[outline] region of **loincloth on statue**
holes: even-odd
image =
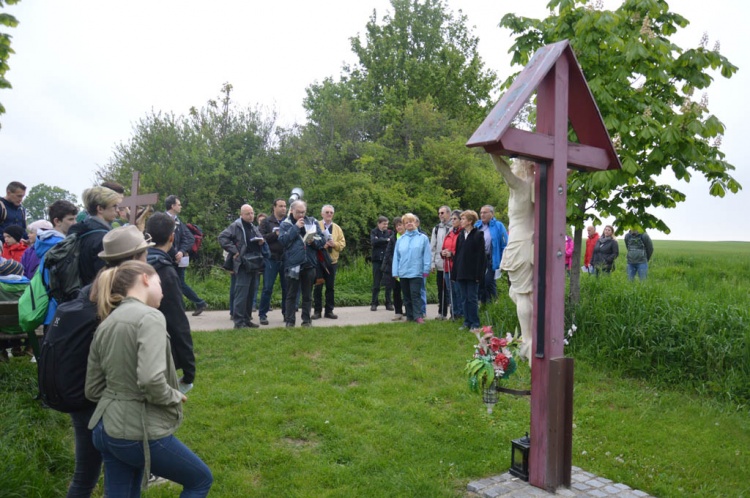
[[[511,240],[504,250],[500,269],[507,272],[511,283],[511,287],[510,292],[521,294],[533,292],[533,268],[534,248],[532,240],[527,239],[525,240]]]

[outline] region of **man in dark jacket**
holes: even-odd
[[[371,231],[370,238],[372,249],[372,265],[373,281],[371,305],[371,311],[376,311],[378,306],[379,292],[382,281],[382,264],[389,241],[393,234],[388,228],[388,218],[381,216],[378,219],[377,226]],[[391,301],[392,287],[390,284],[391,279],[386,279],[385,301],[386,309],[390,311],[394,309]]]
[[[277,275],[280,281],[282,293],[282,316],[284,312],[284,306],[286,298],[286,280],[283,274],[284,246],[278,241],[280,226],[286,216],[287,209],[286,202],[283,198],[274,199],[272,214],[265,219],[260,225],[260,232],[266,241],[271,255],[266,261],[263,279],[263,288],[260,303],[258,308],[260,325],[268,325],[267,314],[270,308],[270,302]]]
[[[258,230],[253,224],[254,218],[254,210],[252,206],[246,204],[241,207],[240,217],[222,231],[218,238],[221,247],[231,255],[236,282],[234,289],[232,317],[236,328],[258,328],[258,324],[252,322],[252,297],[256,295],[261,271],[263,271],[263,258],[270,256],[268,246]],[[250,269],[250,262],[245,260],[250,258],[255,255],[256,267]]]
[[[200,315],[207,307],[207,303],[201,298],[195,292],[192,288],[188,286],[185,280],[185,273],[187,265],[181,266],[180,263],[183,258],[188,256],[188,252],[193,245],[195,240],[193,235],[184,223],[182,223],[178,216],[181,211],[181,200],[174,195],[171,195],[166,198],[165,203],[166,213],[175,221],[174,242],[169,254],[177,264],[177,273],[180,279],[182,292],[196,307],[193,316]]]
[[[156,246],[148,249],[147,262],[154,267],[160,277],[163,296],[159,308],[165,318],[171,344],[171,349],[176,369],[182,369],[183,376],[179,381],[179,388],[185,395],[193,386],[196,368],[190,325],[185,313],[181,283],[172,259],[168,253],[173,244],[175,223],[173,219],[165,213],[156,213],[148,219],[146,226],[146,233],[151,236],[151,240]]]
[[[625,244],[627,251],[627,278],[632,281],[637,273],[640,280],[644,280],[647,278],[648,264],[653,253],[653,244],[648,234],[639,232],[637,229],[631,229],[624,237]]]
[[[287,296],[284,311],[285,322],[287,327],[294,327],[296,322],[295,303],[299,290],[302,296],[302,326],[306,327],[311,326],[312,290],[316,276],[317,262],[317,252],[325,247],[325,237],[314,217],[306,217],[307,206],[304,201],[298,200],[291,204],[289,215],[281,225],[278,238],[284,248],[284,267],[287,289]]]

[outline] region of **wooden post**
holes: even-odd
[[[530,484],[551,491],[562,485],[570,486],[572,447],[572,413],[573,361],[563,357],[565,271],[564,267],[567,182],[567,168],[576,168],[583,171],[598,171],[621,168],[620,162],[589,88],[568,41],[564,40],[539,49],[467,143],[469,147],[481,146],[488,152],[503,155],[517,155],[536,162],[535,186],[534,285],[533,298],[534,308],[532,330],[534,340],[531,405],[531,445],[529,458]],[[515,129],[509,126],[536,89],[537,95],[537,124],[535,133]],[[567,140],[569,120],[580,142],[572,143]]]

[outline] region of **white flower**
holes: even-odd
[[[574,332],[578,331],[577,330],[577,326],[574,324],[572,324],[571,329]]]

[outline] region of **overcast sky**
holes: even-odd
[[[0,116],[0,188],[15,179],[31,187],[40,183],[62,187],[77,195],[94,182],[94,171],[110,159],[114,146],[131,138],[133,124],[152,110],[184,114],[218,96],[224,81],[234,85],[233,100],[242,105],[260,105],[278,110],[281,123],[303,122],[306,117],[301,106],[305,87],[328,76],[339,77],[343,62],[354,62],[348,38],[362,33],[374,8],[380,20],[391,4],[386,0],[277,0],[273,2],[218,0],[210,2],[187,0],[78,0],[71,2],[47,0],[24,0],[6,10],[21,22],[11,33],[14,53],[7,76],[14,89],[0,91],[7,113]],[[722,53],[741,69],[730,81],[718,76],[708,92],[709,108],[728,127],[721,146],[745,191],[719,199],[708,196],[708,184],[699,178],[674,184],[688,199],[676,209],[657,212],[673,230],[669,238],[652,230],[651,237],[681,240],[750,240],[750,178],[747,145],[750,127],[747,123],[750,70],[746,21],[750,8],[738,0],[673,0],[669,6],[692,22],[673,39],[684,48],[697,46],[703,33],[708,32],[710,48],[719,39]],[[487,67],[493,69],[501,79],[517,69],[509,66],[510,33],[496,26],[506,12],[537,17],[546,16],[546,0],[446,0],[452,10],[462,9],[480,40],[479,51]]]

